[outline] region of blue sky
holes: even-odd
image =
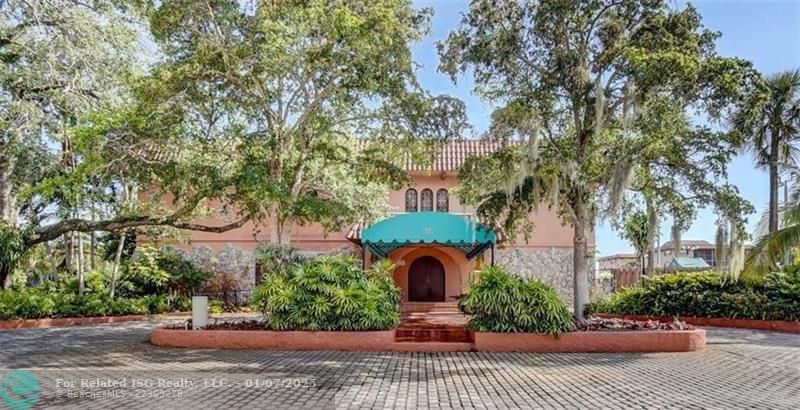
[[[723,33],[717,44],[718,53],[725,56],[735,56],[752,61],[757,69],[766,74],[800,67],[800,0],[781,1],[763,0],[719,0],[691,2],[702,14],[704,26]],[[424,41],[414,46],[414,54],[417,62],[423,66],[418,73],[423,86],[434,93],[447,93],[462,99],[467,105],[470,121],[477,131],[483,131],[488,126],[491,107],[470,93],[473,85],[470,77],[464,77],[455,85],[445,76],[437,72],[438,58],[434,43],[446,37],[450,30],[457,26],[461,16],[468,8],[468,1],[447,1],[417,1],[417,6],[434,8],[431,33]],[[759,210],[748,218],[751,233],[768,201],[768,180],[765,172],[755,169],[750,158],[746,156],[740,156],[733,161],[729,170],[729,181],[738,186],[742,195]],[[600,223],[596,234],[599,256],[631,251],[631,246],[606,224]],[[689,230],[682,236],[686,239],[705,239],[713,243],[716,226],[714,213],[710,210],[702,210]],[[669,220],[662,227],[662,242],[669,239]]]

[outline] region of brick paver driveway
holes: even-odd
[[[704,352],[673,354],[515,354],[455,353],[449,354],[238,351],[203,351],[155,348],[146,343],[152,323],[130,323],[91,327],[6,331],[0,332],[0,378],[15,369],[25,369],[37,377],[40,388],[38,399],[24,391],[9,391],[6,383],[0,393],[3,400],[29,400],[39,407],[114,408],[142,407],[163,409],[180,408],[385,408],[719,408],[800,408],[800,335],[709,328],[710,344]]]

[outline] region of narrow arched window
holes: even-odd
[[[417,191],[413,188],[407,190],[405,194],[405,212],[417,212],[418,208],[418,198]]]
[[[448,191],[445,189],[439,189],[436,194],[436,210],[439,212],[449,212],[449,202]]]
[[[426,188],[426,189],[422,190],[421,194],[420,207],[421,211],[433,211],[433,194],[432,190]]]

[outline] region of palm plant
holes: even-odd
[[[637,258],[639,262],[639,268],[643,276],[647,274],[646,265],[646,259],[648,254],[648,250],[653,248],[649,240],[649,234],[650,230],[649,223],[649,214],[642,211],[636,211],[629,216],[622,227],[621,236],[629,241],[635,249]]]
[[[270,272],[256,290],[253,302],[254,307],[268,317],[271,327],[277,330],[319,330],[334,331],[386,330],[397,326],[400,320],[399,308],[400,300],[400,291],[390,276],[394,266],[388,261],[375,262],[367,271],[362,271],[354,258],[345,256],[329,256],[295,263],[287,269]]]
[[[800,136],[800,69],[775,74],[767,79],[768,94],[765,100],[745,106],[734,118],[734,127],[749,136],[746,147],[753,155],[757,165],[769,170],[769,187],[770,191],[768,233],[775,233],[778,229],[778,179],[782,166],[798,164],[798,151],[794,143]]]
[[[464,296],[459,301],[460,310],[470,316],[468,327],[474,331],[485,332],[517,333],[524,332],[557,334],[575,330],[574,318],[565,304],[551,287],[536,279],[522,277],[510,273],[500,267],[492,266],[477,272],[477,281],[471,283]]]
[[[778,230],[761,235],[750,252],[745,262],[744,271],[745,278],[759,278],[772,271],[778,270],[785,267],[787,258],[790,252],[800,246],[800,174],[794,174],[794,180],[789,197],[786,204],[778,210],[783,222],[782,227]]]

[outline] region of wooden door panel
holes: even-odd
[[[410,265],[408,276],[408,301],[433,302],[445,301],[445,272],[443,266],[435,257],[425,256],[416,260]]]

